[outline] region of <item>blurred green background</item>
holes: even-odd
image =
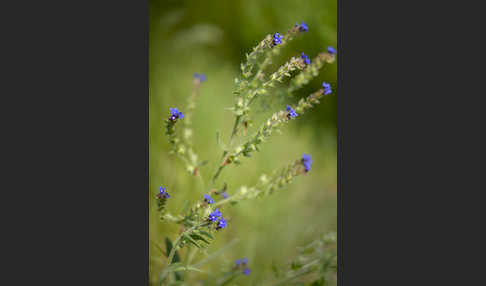
[[[167,260],[158,247],[165,249],[164,236],[174,240],[179,230],[177,226],[159,220],[154,198],[161,185],[166,187],[171,196],[167,209],[174,214],[179,213],[187,200],[191,204],[202,198],[202,192],[198,181],[186,173],[180,159],[167,155],[170,148],[164,132],[164,121],[168,116],[170,107],[178,107],[183,113],[192,88],[193,73],[204,73],[208,79],[202,85],[193,119],[195,149],[201,159],[210,161],[201,171],[207,183],[221,155],[221,150],[216,144],[216,131],[220,132],[224,141],[228,139],[234,118],[233,114],[223,108],[234,106],[234,78],[239,75],[239,66],[249,51],[269,33],[284,33],[298,22],[305,21],[309,28],[309,32],[301,34],[282,50],[282,54],[275,60],[274,70],[292,56],[299,56],[302,50],[311,58],[337,44],[337,2],[324,0],[294,1],[286,0],[266,1],[262,0],[176,1],[150,0],[149,57],[149,94],[150,210],[150,285],[155,285]],[[337,62],[324,66],[317,78],[298,92],[298,98],[303,97],[320,88],[323,81],[331,83],[334,95],[325,97],[314,109],[289,123],[281,134],[275,133],[252,158],[243,158],[240,167],[232,165],[224,170],[218,182],[228,182],[230,195],[238,186],[255,184],[261,173],[270,173],[307,153],[313,155],[312,171],[306,176],[300,176],[287,188],[262,199],[249,200],[224,208],[225,217],[232,218],[227,228],[217,234],[214,241],[207,249],[208,254],[214,252],[236,238],[238,242],[218,258],[202,267],[207,273],[189,273],[190,285],[198,285],[199,281],[209,280],[238,258],[248,257],[252,275],[238,278],[237,285],[264,285],[273,279],[272,263],[283,268],[297,252],[296,247],[308,243],[320,234],[337,230],[337,207],[336,203],[337,165],[336,87]],[[254,112],[263,111],[254,123],[254,128],[258,127],[266,116],[286,106],[274,102],[268,110],[255,103]],[[201,253],[196,260],[203,258]]]

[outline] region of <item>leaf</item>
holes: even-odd
[[[161,274],[160,277],[161,285],[163,281],[163,280],[169,274],[172,272],[186,271],[190,271],[205,272],[193,266],[186,266],[182,264],[184,263],[179,262],[177,263],[173,263],[164,269]]]
[[[167,237],[165,238],[166,244],[166,256],[168,256],[172,249],[173,245],[169,238]],[[175,262],[177,262],[181,261],[179,256],[177,251],[176,250],[172,261]]]
[[[210,239],[214,239],[212,235],[209,233],[205,231],[202,230],[198,231],[203,235],[204,235],[210,238]]]
[[[188,241],[196,246],[196,247],[201,248],[201,246],[187,234],[184,233],[183,235]]]
[[[155,248],[161,252],[159,253],[161,253],[167,256],[167,255],[159,245],[155,242],[151,240],[150,241]]]
[[[210,244],[210,242],[208,242],[205,238],[200,235],[196,233],[192,233],[190,236],[196,240],[200,240],[206,242],[208,244]]]
[[[186,266],[183,265],[179,266],[172,271],[190,271],[203,272],[205,272],[195,267],[191,266]]]
[[[168,255],[171,251],[173,246],[172,243],[168,237],[165,237],[166,247],[166,256],[168,256]]]

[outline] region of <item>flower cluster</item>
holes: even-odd
[[[336,49],[330,46],[328,48],[328,52],[329,54],[333,54],[333,55],[337,53]]]
[[[301,57],[308,66],[311,62],[308,56],[303,52],[301,53]]]
[[[273,36],[273,44],[276,45],[281,44],[282,42],[282,40],[283,36],[278,33],[275,33]]]
[[[157,202],[158,210],[161,211],[165,208],[165,205],[168,198],[170,198],[170,196],[166,190],[166,188],[161,186],[160,185],[159,192],[156,196],[157,200]]]
[[[311,156],[307,154],[303,154],[302,158],[302,162],[305,168],[305,172],[309,172],[311,168],[312,161]]]
[[[205,74],[203,74],[195,73],[193,76],[193,77],[195,80],[199,80],[200,82],[204,82],[206,81],[206,77]]]
[[[332,93],[331,86],[329,83],[323,82],[322,85],[324,89],[324,95],[328,95],[328,94]]]
[[[224,228],[228,225],[227,224],[226,220],[222,217],[218,219],[216,229],[217,230]]]
[[[302,22],[299,26],[298,24],[295,26],[298,26],[300,31],[304,32],[308,32],[308,26],[304,23],[306,22]]]
[[[204,194],[204,201],[209,204],[213,204],[214,202],[214,201],[211,197],[210,195]]]
[[[176,108],[170,108],[170,112],[171,116],[170,115],[169,120],[174,121],[180,118],[181,119],[185,118],[184,117],[184,114],[181,112],[175,107]]]
[[[217,209],[215,210],[209,214],[208,219],[212,222],[216,222],[221,216],[222,218],[222,213]]]
[[[287,117],[289,120],[293,117],[297,117],[298,115],[296,111],[290,106],[287,103],[286,108],[287,113],[288,111]]]
[[[166,199],[170,198],[170,196],[166,190],[166,188],[161,186],[160,185],[159,194],[156,196],[159,198],[166,198]]]
[[[235,269],[242,269],[242,273],[245,275],[249,275],[251,272],[250,268],[248,268],[247,263],[248,265],[248,260],[245,256],[245,258],[235,260]]]

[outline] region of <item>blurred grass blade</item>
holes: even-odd
[[[232,247],[237,243],[238,243],[239,239],[235,239],[233,240],[220,249],[194,265],[195,267],[199,267],[205,264],[210,261],[219,256]]]

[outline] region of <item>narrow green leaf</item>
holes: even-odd
[[[190,271],[203,272],[205,272],[195,267],[191,266],[180,266],[176,268],[172,271]]]
[[[191,243],[195,245],[196,247],[201,248],[201,246],[194,240],[188,235],[187,234],[183,234],[184,238],[185,238]]]
[[[210,238],[210,239],[214,239],[212,235],[209,233],[205,231],[202,230],[198,231],[203,235],[204,235]]]
[[[205,238],[198,234],[194,233],[193,232],[190,236],[194,239],[197,240],[201,240],[207,243],[208,244],[210,244],[210,242],[208,242]]]

